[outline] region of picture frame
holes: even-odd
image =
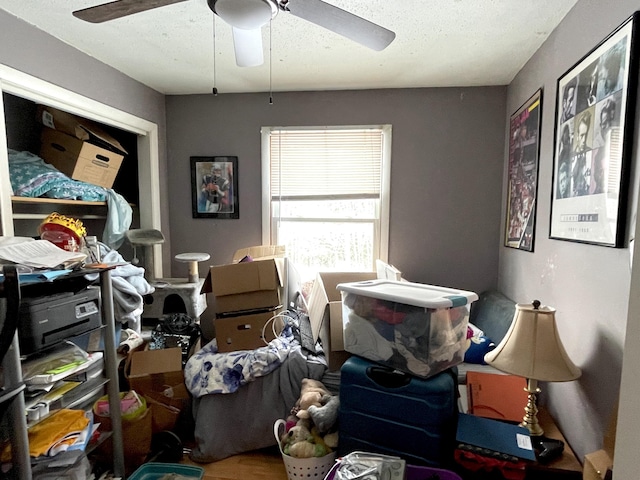
[[[637,11],[576,64],[558,79],[557,85],[553,175],[549,238],[618,248],[623,246],[626,224],[626,217],[638,75],[637,43],[638,15]]]
[[[510,118],[509,134],[508,182],[505,236],[504,242],[505,246],[526,251],[533,252],[534,246],[539,161],[542,94],[542,89],[538,89]]]
[[[193,218],[239,219],[238,171],[238,158],[234,156],[190,156],[191,169],[192,213]]]

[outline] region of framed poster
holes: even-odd
[[[624,240],[630,165],[636,97],[638,65],[636,49],[638,16],[636,12],[558,80],[557,91],[553,178],[550,229],[549,238],[621,248]]]
[[[238,180],[237,176],[238,160],[236,156],[220,156],[206,157],[195,156],[190,157],[191,163],[192,214],[193,218],[239,219]]]
[[[510,117],[509,134],[508,185],[505,237],[505,246],[532,252],[534,245],[536,203],[538,176],[541,109],[542,89],[540,89],[530,98]]]

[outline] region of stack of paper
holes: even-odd
[[[12,242],[0,242],[0,260],[12,262],[16,264],[34,268],[48,269],[52,269],[60,267],[68,268],[81,263],[86,259],[87,255],[80,252],[70,252],[60,248],[46,240],[27,240],[16,243]]]

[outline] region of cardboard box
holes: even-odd
[[[66,175],[75,180],[86,182],[106,188],[112,188],[124,156],[55,130],[44,128],[41,137],[40,157]]]
[[[330,370],[334,371],[338,370],[350,355],[344,349],[341,293],[335,288],[339,283],[365,281],[375,279],[377,275],[373,272],[320,272],[317,276],[309,296],[308,308],[313,337],[315,341],[320,337]]]
[[[283,290],[282,271],[284,267],[284,259],[278,258],[241,263],[211,266],[200,293],[213,293],[215,297],[215,306],[216,314],[272,309],[280,306],[282,302]]]
[[[585,459],[583,467],[583,480],[604,480],[611,477],[611,473],[607,473],[613,470],[613,460],[605,450],[599,450],[585,455]]]
[[[179,403],[179,398],[186,390],[182,367],[182,352],[180,348],[169,348],[166,349],[135,351],[129,355],[125,370],[128,376],[130,388],[138,393],[152,398],[163,403],[176,406],[172,399]],[[169,388],[173,396],[166,394]]]
[[[157,401],[151,397],[145,396],[147,407],[151,410],[152,420],[152,433],[154,434],[168,430],[173,430],[179,418],[181,412],[181,408],[168,405]]]
[[[269,311],[245,315],[222,317],[216,318],[214,321],[217,343],[219,352],[226,352],[242,350],[253,350],[264,346],[276,337],[273,332],[274,327],[277,333],[281,332],[284,325],[282,318],[275,318],[273,328],[271,323],[267,324],[271,318],[275,316],[280,310]]]
[[[286,249],[285,245],[264,245],[260,246],[256,246],[239,249],[233,255],[232,263],[237,263],[248,255],[254,260],[262,259],[279,258],[285,257]]]
[[[46,162],[51,164],[71,178],[107,188],[112,187],[122,162],[127,152],[117,140],[103,130],[99,124],[47,106],[39,105],[37,111],[37,120],[45,126],[42,130],[40,155]]]
[[[38,105],[37,112],[37,120],[44,126],[98,146],[103,148],[123,155],[127,155],[126,151],[118,141],[110,135],[97,123],[51,107],[42,105]]]

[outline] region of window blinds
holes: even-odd
[[[380,197],[383,144],[383,131],[377,129],[345,129],[299,130],[273,129],[270,134],[271,180],[271,197],[285,200],[306,197],[322,196],[331,197]]]

